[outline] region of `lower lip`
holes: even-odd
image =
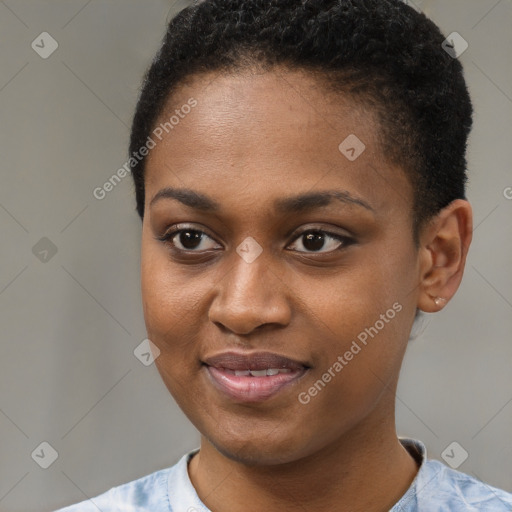
[[[274,396],[294,383],[303,376],[307,369],[305,368],[299,371],[293,371],[289,373],[263,377],[243,376],[237,376],[231,373],[218,368],[206,365],[205,367],[212,382],[218,389],[231,398],[237,401],[244,402],[262,402]]]

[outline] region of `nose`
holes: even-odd
[[[210,321],[239,335],[246,335],[268,323],[282,327],[290,322],[291,312],[288,287],[271,267],[268,259],[262,254],[255,261],[248,263],[235,252],[233,258],[232,268],[215,287],[215,294],[209,312]]]

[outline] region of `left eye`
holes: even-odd
[[[349,244],[350,240],[349,238],[341,235],[337,235],[319,230],[309,230],[300,234],[294,243],[294,245],[300,241],[301,245],[307,250],[297,252],[316,252],[314,253],[323,252],[331,252]],[[328,250],[321,251],[320,249],[324,249],[324,248]]]

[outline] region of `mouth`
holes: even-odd
[[[226,352],[207,358],[202,362],[210,381],[218,391],[232,400],[240,402],[262,402],[288,389],[300,379],[311,368],[308,364],[280,355],[267,352],[248,353],[230,352]]]

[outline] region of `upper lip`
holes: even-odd
[[[218,368],[222,368],[237,371],[250,370],[279,369],[288,369],[298,371],[310,367],[306,364],[285,356],[269,352],[261,352],[243,353],[232,351],[227,351],[205,358],[203,362],[208,365]]]

